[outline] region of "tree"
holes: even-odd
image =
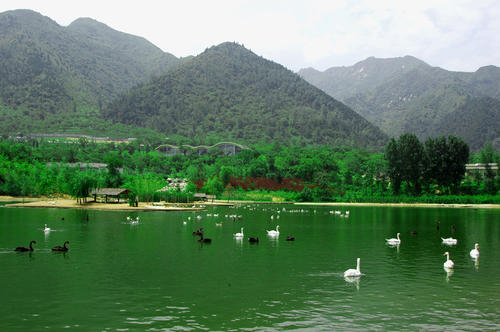
[[[222,166],[219,173],[219,177],[222,182],[224,187],[226,187],[230,182],[232,174],[232,172],[231,168],[226,166]]]
[[[400,186],[402,181],[407,183],[412,193],[416,195],[420,194],[421,190],[422,175],[424,167],[424,149],[422,144],[414,134],[403,134],[397,141],[393,138],[391,139],[386,148],[386,158],[388,162],[388,172],[393,184],[393,189],[396,194],[399,193]]]
[[[111,187],[119,187],[123,182],[119,169],[124,165],[121,159],[118,154],[112,153],[107,156],[105,160],[106,160],[108,172],[106,178],[106,186]]]
[[[459,185],[465,174],[465,165],[469,158],[469,147],[462,139],[454,136],[448,136],[448,140],[443,136],[436,138],[428,138],[425,143],[426,167],[424,174],[426,181],[430,183],[432,182],[438,185],[443,189],[455,190]]]
[[[223,192],[224,188],[223,184],[216,175],[215,177],[210,178],[205,184],[202,189],[205,193],[213,195],[219,195]]]
[[[89,196],[91,189],[95,188],[96,184],[95,177],[91,174],[87,172],[77,172],[73,178],[72,185],[72,190],[71,195],[77,199],[79,203],[86,202],[86,198]]]
[[[485,172],[485,191],[490,194],[495,194],[498,190],[497,186],[495,182],[495,172],[491,169],[490,164],[491,163],[497,162],[497,165],[500,160],[500,156],[495,152],[493,147],[491,143],[487,143],[480,151],[479,156],[480,162],[484,164],[486,169]]]
[[[402,181],[402,175],[401,173],[402,169],[401,162],[402,164],[401,158],[401,154],[399,150],[399,146],[398,142],[392,137],[386,147],[385,156],[387,163],[387,171],[388,175],[391,180],[392,189],[394,194],[398,195],[399,194]]]

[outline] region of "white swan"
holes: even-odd
[[[449,259],[449,252],[444,252],[446,253],[442,254],[447,256],[447,260],[444,262],[443,267],[446,269],[453,269],[454,267],[454,263],[453,261]]]
[[[447,245],[456,245],[458,240],[456,239],[454,239],[450,237],[451,238],[442,238],[442,242]]]
[[[43,231],[45,232],[49,232],[52,230],[46,226],[48,225],[46,224],[45,224]]]
[[[475,245],[475,248],[470,251],[470,256],[474,259],[480,258],[479,257],[480,253],[478,249],[479,248],[479,244],[477,242]]]
[[[267,234],[270,236],[279,236],[279,225],[277,225],[276,228],[276,230],[267,230]]]
[[[357,258],[357,265],[356,269],[349,269],[344,272],[344,277],[355,277],[362,276],[362,274],[360,271],[360,258]]]
[[[397,238],[394,238],[386,239],[387,244],[392,245],[399,245],[401,242],[400,237],[400,233],[397,233]]]
[[[241,228],[241,232],[233,234],[235,238],[236,237],[239,238],[244,237],[243,228],[242,226]]]

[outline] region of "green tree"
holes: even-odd
[[[393,137],[390,141],[386,148],[386,158],[388,162],[388,172],[394,187],[393,188],[396,194],[399,192],[401,181],[406,182],[409,187],[410,192],[415,195],[420,194],[421,190],[422,178],[424,167],[424,149],[422,144],[414,134],[404,134],[396,141]]]
[[[231,179],[232,173],[232,172],[231,168],[226,166],[222,166],[219,173],[219,177],[222,182],[224,187],[226,187],[229,183]]]
[[[223,192],[224,188],[222,181],[221,182],[217,176],[214,176],[208,180],[205,184],[202,189],[205,193],[213,195],[219,195]]]

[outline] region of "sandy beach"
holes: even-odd
[[[11,204],[7,204],[2,207],[53,208],[92,209],[96,210],[139,211],[197,211],[202,210],[207,206],[232,206],[238,204],[292,204],[300,206],[377,206],[400,207],[415,207],[438,208],[472,208],[476,209],[481,208],[496,209],[500,209],[500,204],[443,204],[421,203],[358,203],[336,202],[324,202],[320,203],[310,202],[270,202],[248,201],[236,201],[218,200],[206,202],[207,201],[201,201],[190,203],[162,203],[140,202],[138,207],[132,207],[125,203],[111,203],[89,202],[82,204],[77,203],[75,199],[61,198],[36,198],[24,197],[0,196],[0,202],[18,202]]]
[[[13,208],[21,207],[28,208],[55,208],[78,209],[101,210],[130,211],[199,211],[204,210],[205,202],[197,202],[188,204],[172,203],[154,204],[150,202],[140,202],[137,207],[131,207],[127,202],[123,203],[110,203],[88,202],[80,205],[75,199],[42,199],[33,201],[29,199],[25,198],[23,203],[6,204],[2,207]],[[23,198],[17,197],[15,198],[2,196],[4,197],[0,197],[0,202],[19,202],[23,200]]]

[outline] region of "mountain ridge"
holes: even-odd
[[[487,111],[483,106],[485,96],[496,99],[500,98],[500,68],[493,66],[484,66],[473,72],[453,72],[437,67],[433,67],[413,57],[384,59],[369,58],[349,67],[333,67],[321,72],[314,72],[309,69],[299,71],[299,74],[307,80],[332,96],[338,98],[367,119],[378,126],[389,136],[396,136],[406,132],[414,133],[421,138],[461,133],[468,137],[468,142],[474,150],[479,150],[486,142],[500,140],[500,130],[494,126],[500,122],[500,110],[495,103],[489,103],[494,106],[493,113],[481,114]],[[468,128],[470,132],[458,129],[441,121],[455,112],[464,115],[464,104],[470,112],[482,112],[476,118],[488,118],[497,122],[484,123],[482,130],[478,130],[478,126]],[[355,77],[341,74],[347,71],[352,72],[359,68],[370,69],[370,75],[378,77],[360,83]],[[407,65],[409,60],[412,65],[401,68],[402,64]],[[390,64],[389,69],[385,68],[386,64]],[[468,123],[462,123],[467,129]],[[377,70],[383,73],[378,75]]]
[[[172,134],[188,133],[188,136],[218,135],[220,139],[237,139],[256,142],[261,136],[268,140],[276,139],[284,141],[299,137],[311,143],[326,144],[350,144],[363,141],[363,145],[370,145],[369,140],[380,147],[387,138],[378,129],[344,105],[306,82],[297,75],[283,66],[255,54],[236,43],[226,42],[209,48],[197,56],[149,83],[140,86],[123,95],[109,107],[106,113],[108,118],[128,124],[142,125]],[[276,122],[275,128],[268,124]]]

